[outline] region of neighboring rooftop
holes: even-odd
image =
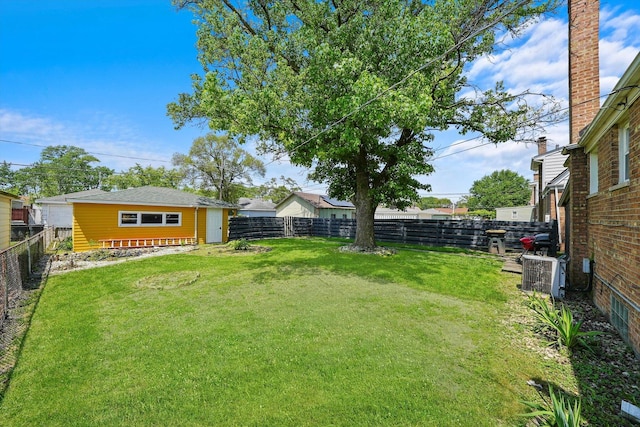
[[[275,210],[276,204],[270,201],[265,200],[257,198],[239,198],[238,204],[242,210],[263,211],[271,211]]]
[[[78,192],[69,193],[55,196],[36,199],[35,203],[67,203],[67,198],[75,198],[95,195],[102,194],[106,194],[106,192],[102,190],[98,189],[91,189]]]
[[[119,191],[92,195],[81,197],[67,198],[67,201],[75,203],[127,204],[133,204],[163,206],[207,207],[228,208],[238,208],[238,205],[175,189],[149,186],[134,188]]]
[[[287,200],[294,195],[298,196],[311,204],[317,208],[351,209],[355,209],[355,207],[351,202],[334,199],[326,195],[322,195],[310,193],[298,192],[292,193],[280,203],[282,203]]]

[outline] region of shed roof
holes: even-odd
[[[14,199],[19,200],[20,198],[20,197],[11,193],[10,193],[0,190],[0,196],[2,196],[6,197],[10,199]]]
[[[204,207],[227,208],[239,208],[234,204],[179,190],[170,188],[147,186],[118,191],[66,199],[72,203],[122,204],[130,204],[160,206]]]
[[[95,195],[100,194],[106,194],[106,192],[100,189],[91,189],[87,190],[48,197],[36,199],[35,202],[39,204],[66,204],[68,198],[75,198]]]

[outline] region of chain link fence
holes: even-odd
[[[14,307],[16,303],[20,298],[31,275],[34,271],[38,262],[52,242],[56,239],[56,231],[52,228],[46,228],[45,230],[27,239],[0,252],[0,330],[2,328],[10,308]]]

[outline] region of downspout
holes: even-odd
[[[195,209],[195,216],[194,233],[195,243],[198,244],[198,206],[196,206]]]
[[[561,217],[559,207],[558,188],[556,187],[554,188],[555,196],[556,215],[557,217],[558,227],[560,227]],[[558,242],[561,246],[563,240],[562,239],[562,231],[561,233],[559,229],[558,236]]]

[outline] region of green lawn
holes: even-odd
[[[515,333],[506,322],[509,304],[519,297],[516,277],[500,273],[500,261],[484,256],[403,250],[389,257],[338,252],[341,241],[317,239],[259,241],[273,250],[265,253],[221,252],[214,246],[206,246],[192,253],[144,259],[51,277],[42,293],[11,382],[0,405],[1,425],[14,426],[58,425],[239,426],[509,426],[523,423],[517,415],[525,410],[520,402],[536,395],[525,381],[542,375],[536,358],[512,343]]]

